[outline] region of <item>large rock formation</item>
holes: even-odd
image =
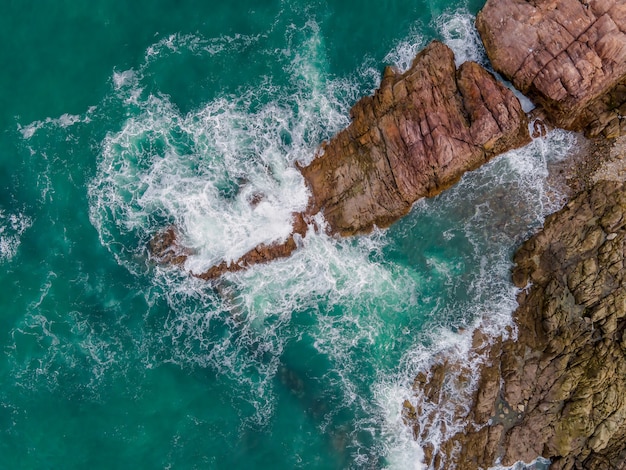
[[[521,246],[515,257],[514,281],[522,290],[518,297],[520,306],[513,317],[518,329],[517,338],[490,342],[478,329],[474,335],[474,347],[470,356],[483,359],[469,408],[460,403],[446,378],[463,376],[463,365],[443,359],[433,368],[416,379],[415,388],[422,404],[416,410],[408,401],[405,405],[405,417],[415,428],[415,435],[424,438],[441,423],[418,420],[425,399],[457,410],[456,419],[466,427],[436,449],[427,449],[428,463],[434,468],[457,468],[467,470],[491,467],[498,461],[507,466],[519,460],[529,462],[540,456],[552,459],[551,469],[626,470],[626,184],[616,181],[600,181],[568,203],[562,210],[547,218],[544,229]]]
[[[329,142],[322,145],[319,154],[310,165],[301,170],[312,191],[313,212],[322,211],[332,231],[345,235],[370,231],[374,226],[385,227],[406,214],[417,199],[435,195],[457,182],[465,172],[476,168],[496,155],[529,142],[527,121],[517,98],[477,63],[466,62],[456,71],[452,50],[436,40],[418,54],[409,70],[401,75],[390,67],[386,69],[380,88],[374,95],[362,98],[351,110],[352,124]]]
[[[544,107],[554,125],[571,130],[584,130],[591,136],[602,134],[613,138],[626,132],[626,30],[626,3],[622,0],[489,0],[477,17],[477,27],[494,68],[510,80],[517,89]]]
[[[480,65],[468,61],[456,70],[453,52],[442,43],[435,41],[418,54],[409,70],[402,75],[390,67],[386,68],[381,85],[374,95],[362,98],[351,110],[352,122],[349,127],[321,146],[316,158],[301,170],[312,193],[309,207],[305,214],[294,214],[294,233],[284,242],[256,247],[232,263],[225,261],[196,276],[210,280],[228,271],[237,271],[257,263],[288,256],[297,248],[297,236],[305,236],[311,216],[322,210],[331,233],[350,235],[371,231],[374,226],[385,227],[406,214],[417,199],[437,194],[458,181],[465,172],[476,168],[498,154],[530,142],[526,117],[517,98]],[[169,228],[151,240],[150,247],[153,257],[159,261],[182,265],[191,253],[179,244],[175,228]]]

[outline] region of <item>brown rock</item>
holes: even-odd
[[[516,88],[544,107],[553,124],[567,129],[584,130],[591,136],[602,134],[608,137],[615,137],[626,132],[626,122],[622,117],[626,112],[626,6],[623,1],[607,0],[488,0],[482,11],[478,14],[476,23],[488,55],[495,69],[511,81]]]
[[[431,450],[429,462],[440,462],[433,468],[488,468],[498,461],[508,466],[519,460],[529,462],[540,456],[551,459],[553,469],[626,469],[626,268],[626,184],[615,181],[601,181],[569,202],[562,210],[547,218],[543,230],[525,243],[515,255],[514,279],[525,289],[518,297],[519,307],[514,316],[518,329],[517,341],[497,339],[486,349],[487,340],[481,332],[474,333],[472,356],[481,357],[480,373],[470,412],[457,413],[456,418],[467,425],[436,450]],[[447,359],[415,383],[419,409],[429,409],[424,401],[436,400],[437,405],[458,408],[453,395],[442,393],[447,381],[446,373],[455,367]],[[426,435],[428,420],[421,419],[422,435]]]
[[[173,225],[161,232],[157,233],[149,242],[149,250],[152,257],[159,263],[181,265],[184,263],[191,252],[180,245],[178,241],[179,236],[177,230]]]
[[[402,75],[387,67],[379,90],[372,96],[361,99],[351,110],[352,124],[323,146],[318,157],[301,171],[311,189],[314,212],[322,210],[332,232],[349,235],[371,231],[374,226],[385,227],[406,214],[417,199],[435,195],[457,182],[465,172],[476,168],[497,154],[529,143],[527,120],[516,97],[477,63],[465,63],[456,71],[452,50],[436,40],[418,54],[409,70]]]

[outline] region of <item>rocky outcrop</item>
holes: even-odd
[[[626,469],[626,176],[626,153],[622,139],[615,141],[601,140],[591,146],[597,150],[578,167],[577,187],[582,191],[557,213],[547,218],[543,230],[524,244],[516,253],[513,281],[521,289],[513,325],[499,337],[493,339],[476,329],[468,356],[459,360],[446,354],[436,359],[431,368],[419,374],[414,383],[415,396],[404,404],[404,418],[425,445],[426,461],[431,469],[460,468],[469,470],[531,461],[540,456],[551,460],[551,469]],[[626,131],[626,2],[611,0],[489,0],[477,18],[477,26],[494,68],[539,105],[538,115],[543,115],[551,125],[584,132],[593,136],[618,137]]]
[[[298,237],[305,237],[308,226],[302,214],[293,214],[293,231],[285,241],[267,245],[262,243],[233,262],[224,261],[201,273],[192,273],[193,276],[205,280],[209,280],[218,278],[227,272],[236,272],[244,270],[253,265],[281,258],[289,257],[298,247]],[[149,251],[152,258],[159,263],[164,264],[183,266],[189,256],[193,255],[193,251],[185,247],[180,241],[180,236],[176,227],[171,226],[153,237],[149,243]]]
[[[518,299],[520,305],[514,316],[518,338],[489,341],[478,329],[474,334],[473,348],[470,356],[482,359],[469,408],[454,403],[458,398],[445,377],[462,377],[469,372],[464,365],[443,359],[429,371],[418,376],[414,387],[421,403],[427,400],[457,410],[456,418],[466,426],[436,449],[427,447],[427,459],[432,468],[456,468],[469,469],[488,468],[498,461],[507,466],[519,461],[530,462],[539,456],[552,459],[551,469],[626,469],[626,184],[618,181],[599,181],[573,199],[562,210],[547,218],[543,230],[522,245],[515,256],[514,282],[521,290]],[[424,438],[441,423],[418,418],[425,408],[421,405],[415,408],[407,400],[404,418],[413,425],[416,436]]]
[[[322,211],[332,232],[349,235],[371,231],[374,226],[385,227],[407,213],[417,199],[435,195],[457,182],[464,173],[476,168],[496,155],[529,142],[526,117],[516,96],[476,63],[466,62],[456,71],[452,50],[436,40],[418,54],[409,70],[402,75],[389,66],[385,71],[380,87],[374,95],[362,98],[351,110],[352,124],[329,142],[323,144],[318,155],[311,164],[301,170],[312,192],[312,212]]]
[[[500,153],[527,144],[530,140],[526,117],[517,98],[480,65],[468,61],[456,69],[452,50],[436,40],[418,54],[409,70],[402,75],[390,67],[386,68],[380,87],[373,95],[360,99],[351,110],[352,122],[349,127],[321,146],[317,156],[309,165],[300,169],[312,193],[309,207],[305,214],[294,214],[294,231],[286,241],[256,247],[232,263],[224,261],[196,277],[212,280],[228,271],[238,271],[254,264],[288,256],[296,249],[298,236],[304,237],[312,216],[321,211],[326,219],[328,231],[346,236],[371,231],[374,226],[386,227],[407,213],[416,199],[435,195],[457,182],[465,172],[476,168]],[[157,261],[182,265],[191,253],[181,245],[175,229],[170,227],[150,241],[150,252]]]
[[[511,81],[517,89],[544,107],[554,125],[571,130],[585,130],[588,135],[615,137],[626,132],[626,27],[626,3],[620,0],[488,0],[482,11],[478,14],[476,24],[493,67]]]

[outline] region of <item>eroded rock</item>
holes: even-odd
[[[456,71],[452,50],[436,40],[417,55],[410,69],[402,75],[389,66],[385,71],[381,85],[374,95],[362,98],[351,110],[352,124],[329,142],[323,144],[318,155],[311,164],[301,170],[312,191],[313,212],[322,211],[332,232],[349,235],[371,231],[374,226],[385,227],[407,213],[418,198],[434,196],[457,182],[464,173],[476,168],[498,154],[530,142],[526,117],[517,98],[477,63],[466,62]]]

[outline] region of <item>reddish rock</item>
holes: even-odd
[[[191,253],[189,250],[179,245],[178,240],[179,236],[177,230],[174,226],[170,226],[161,232],[157,233],[149,242],[149,250],[152,257],[159,263],[167,264],[182,265]]]
[[[434,196],[457,182],[464,173],[481,165],[497,154],[530,142],[526,118],[516,97],[478,64],[466,63],[456,70],[452,51],[442,43],[434,41],[417,55],[410,69],[401,75],[388,66],[380,86],[374,95],[360,99],[351,110],[352,124],[329,142],[323,144],[318,155],[311,164],[301,170],[312,191],[313,212],[322,211],[332,231],[343,235],[351,235],[370,231],[375,226],[386,227],[409,211],[413,203],[420,198]]]
[[[566,129],[586,131],[588,135],[618,136],[626,131],[626,121],[622,117],[626,112],[626,4],[619,0],[489,0],[477,17],[476,24],[493,67],[511,81],[516,88],[544,107],[553,124]]]

